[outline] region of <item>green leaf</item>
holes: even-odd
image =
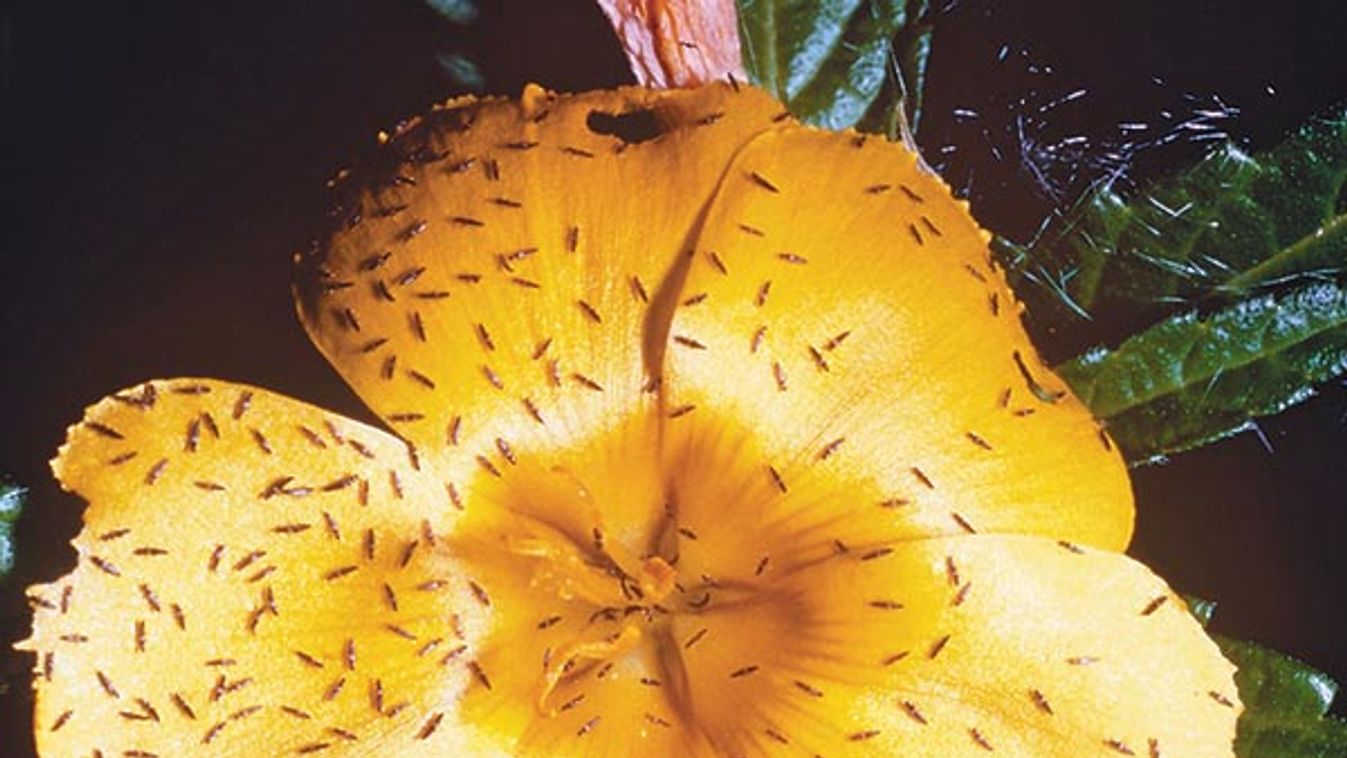
[[[832,130],[858,126],[896,136],[901,115],[916,127],[930,46],[929,0],[738,0],[744,63],[750,79],[781,99],[798,119]]]
[[[474,0],[424,0],[427,4],[439,14],[451,22],[458,24],[469,24],[477,20],[480,14],[477,4]]]
[[[1302,286],[1281,295],[1256,296],[1206,315],[1193,311],[1168,319],[1126,340],[1116,350],[1095,349],[1058,367],[1058,372],[1109,430],[1131,462],[1147,462],[1246,430],[1255,418],[1280,411],[1313,395],[1313,385],[1341,376],[1347,369],[1347,291],[1331,283]]]
[[[1217,607],[1217,603],[1211,600],[1184,594],[1182,597],[1190,613],[1199,623],[1204,629],[1209,625]]]
[[[482,93],[486,87],[486,81],[481,69],[476,62],[466,55],[451,47],[457,47],[450,42],[455,35],[448,34],[445,43],[449,47],[435,54],[435,62],[451,86],[458,91],[463,92]],[[423,0],[426,4],[442,18],[459,27],[468,27],[480,18],[480,11],[476,0]]]
[[[1315,722],[1302,721],[1285,723],[1270,722],[1254,719],[1241,719],[1235,745],[1238,758],[1341,758],[1347,754],[1347,723],[1335,717],[1328,717]]]
[[[1235,682],[1243,709],[1238,721],[1234,747],[1237,758],[1342,758],[1347,755],[1347,722],[1327,714],[1338,691],[1338,685],[1326,674],[1294,658],[1253,643],[1212,635],[1224,656],[1237,667]],[[1182,595],[1191,612],[1204,628],[1208,625],[1216,607],[1216,602],[1189,595]]]
[[[1337,693],[1337,684],[1325,674],[1293,658],[1255,644],[1213,636],[1224,655],[1238,667],[1235,680],[1245,709],[1239,720],[1235,748],[1238,758],[1341,758],[1347,754],[1347,722],[1326,715]]]
[[[1257,709],[1259,718],[1286,720],[1322,717],[1326,715],[1337,693],[1337,684],[1325,674],[1289,656],[1252,643],[1214,636],[1224,655],[1238,667],[1236,682],[1242,699],[1251,710]]]
[[[1340,109],[1330,116],[1312,120],[1274,149],[1251,156],[1230,143],[1219,147],[1191,169],[1128,197],[1106,182],[1088,194],[1024,246],[1004,241],[998,247],[1023,277],[1043,283],[1078,315],[1115,317],[1142,311],[1172,312],[1174,306],[1209,301],[1230,301],[1269,286],[1342,277],[1347,259],[1347,210],[1343,193],[1347,178],[1347,110]]]
[[[485,88],[485,79],[479,67],[470,59],[463,55],[455,53],[437,53],[436,61],[451,83],[456,87],[463,90],[478,93],[483,92]]]
[[[14,484],[0,476],[0,580],[4,579],[13,568],[15,548],[12,531],[26,500],[27,490]]]

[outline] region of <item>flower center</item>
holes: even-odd
[[[530,461],[525,456],[482,481],[475,495],[490,506],[468,510],[454,540],[480,602],[490,607],[493,623],[474,661],[480,676],[465,698],[465,716],[519,755],[543,754],[712,756],[751,754],[762,740],[836,726],[829,708],[844,691],[873,677],[877,662],[896,652],[878,650],[902,606],[881,598],[852,603],[855,591],[839,585],[838,562],[859,565],[882,541],[885,527],[871,518],[849,518],[819,507],[806,488],[789,498],[744,444],[718,434],[673,454],[652,455],[619,432],[612,439],[561,459]],[[856,607],[868,618],[858,623],[850,617]]]

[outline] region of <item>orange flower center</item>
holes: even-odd
[[[648,452],[622,430],[560,463],[519,460],[486,477],[478,490],[493,506],[469,510],[455,532],[452,550],[462,558],[478,601],[492,610],[493,625],[477,650],[478,686],[469,688],[464,707],[470,721],[528,750],[593,735],[602,728],[630,733],[635,721],[651,754],[721,754],[764,734],[741,735],[744,722],[781,723],[774,731],[785,736],[792,711],[828,722],[823,691],[865,682],[900,652],[875,646],[901,620],[903,604],[886,596],[855,604],[855,593],[840,589],[831,566],[865,563],[883,553],[887,520],[862,508],[840,518],[835,510],[797,507],[809,493],[789,493],[773,469],[763,469],[746,438],[721,431],[695,435],[673,453],[614,457],[612,450]],[[856,607],[867,617],[859,624],[850,617]]]

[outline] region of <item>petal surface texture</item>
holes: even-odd
[[[722,755],[926,756],[952,758],[987,754],[1057,758],[1121,755],[1230,756],[1238,710],[1232,669],[1175,596],[1150,571],[1122,556],[1020,535],[981,535],[907,542],[865,552],[853,551],[807,566],[778,566],[759,578],[760,590],[717,612],[677,618],[675,637],[698,642],[683,653],[697,720]]]
[[[915,155],[898,144],[784,124],[754,139],[729,168],[696,243],[696,257],[673,319],[665,382],[669,412],[687,412],[670,425],[669,437],[695,446],[726,419],[754,431],[767,467],[802,507],[890,509],[892,538],[979,531],[1035,533],[1120,550],[1130,539],[1133,517],[1130,487],[1121,458],[1084,407],[1040,361],[1020,322],[1019,307],[987,249],[988,238],[940,180],[918,167]]]
[[[405,129],[383,152],[390,164],[353,177],[342,225],[300,264],[300,316],[318,346],[364,400],[402,435],[425,448],[455,446],[494,456],[497,437],[521,450],[548,444],[564,447],[652,405],[651,385],[663,346],[659,316],[677,291],[668,289],[704,211],[735,151],[782,110],[759,90],[716,86],[693,90],[660,91],[634,88],[559,97],[530,86],[520,100],[454,102]]]
[[[36,739],[43,756],[241,756],[348,753],[388,755],[463,754],[467,732],[451,727],[457,716],[445,708],[473,683],[467,661],[445,656],[480,635],[484,623],[466,580],[431,543],[447,528],[444,490],[412,466],[406,445],[384,433],[261,390],[213,381],[157,381],[102,401],[74,428],[53,467],[64,485],[89,501],[84,529],[76,539],[78,568],[58,582],[30,590],[38,605],[30,648],[37,653]]]

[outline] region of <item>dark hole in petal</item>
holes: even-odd
[[[594,133],[614,136],[627,143],[640,143],[655,139],[665,131],[654,110],[642,109],[617,114],[590,111],[585,125]]]

